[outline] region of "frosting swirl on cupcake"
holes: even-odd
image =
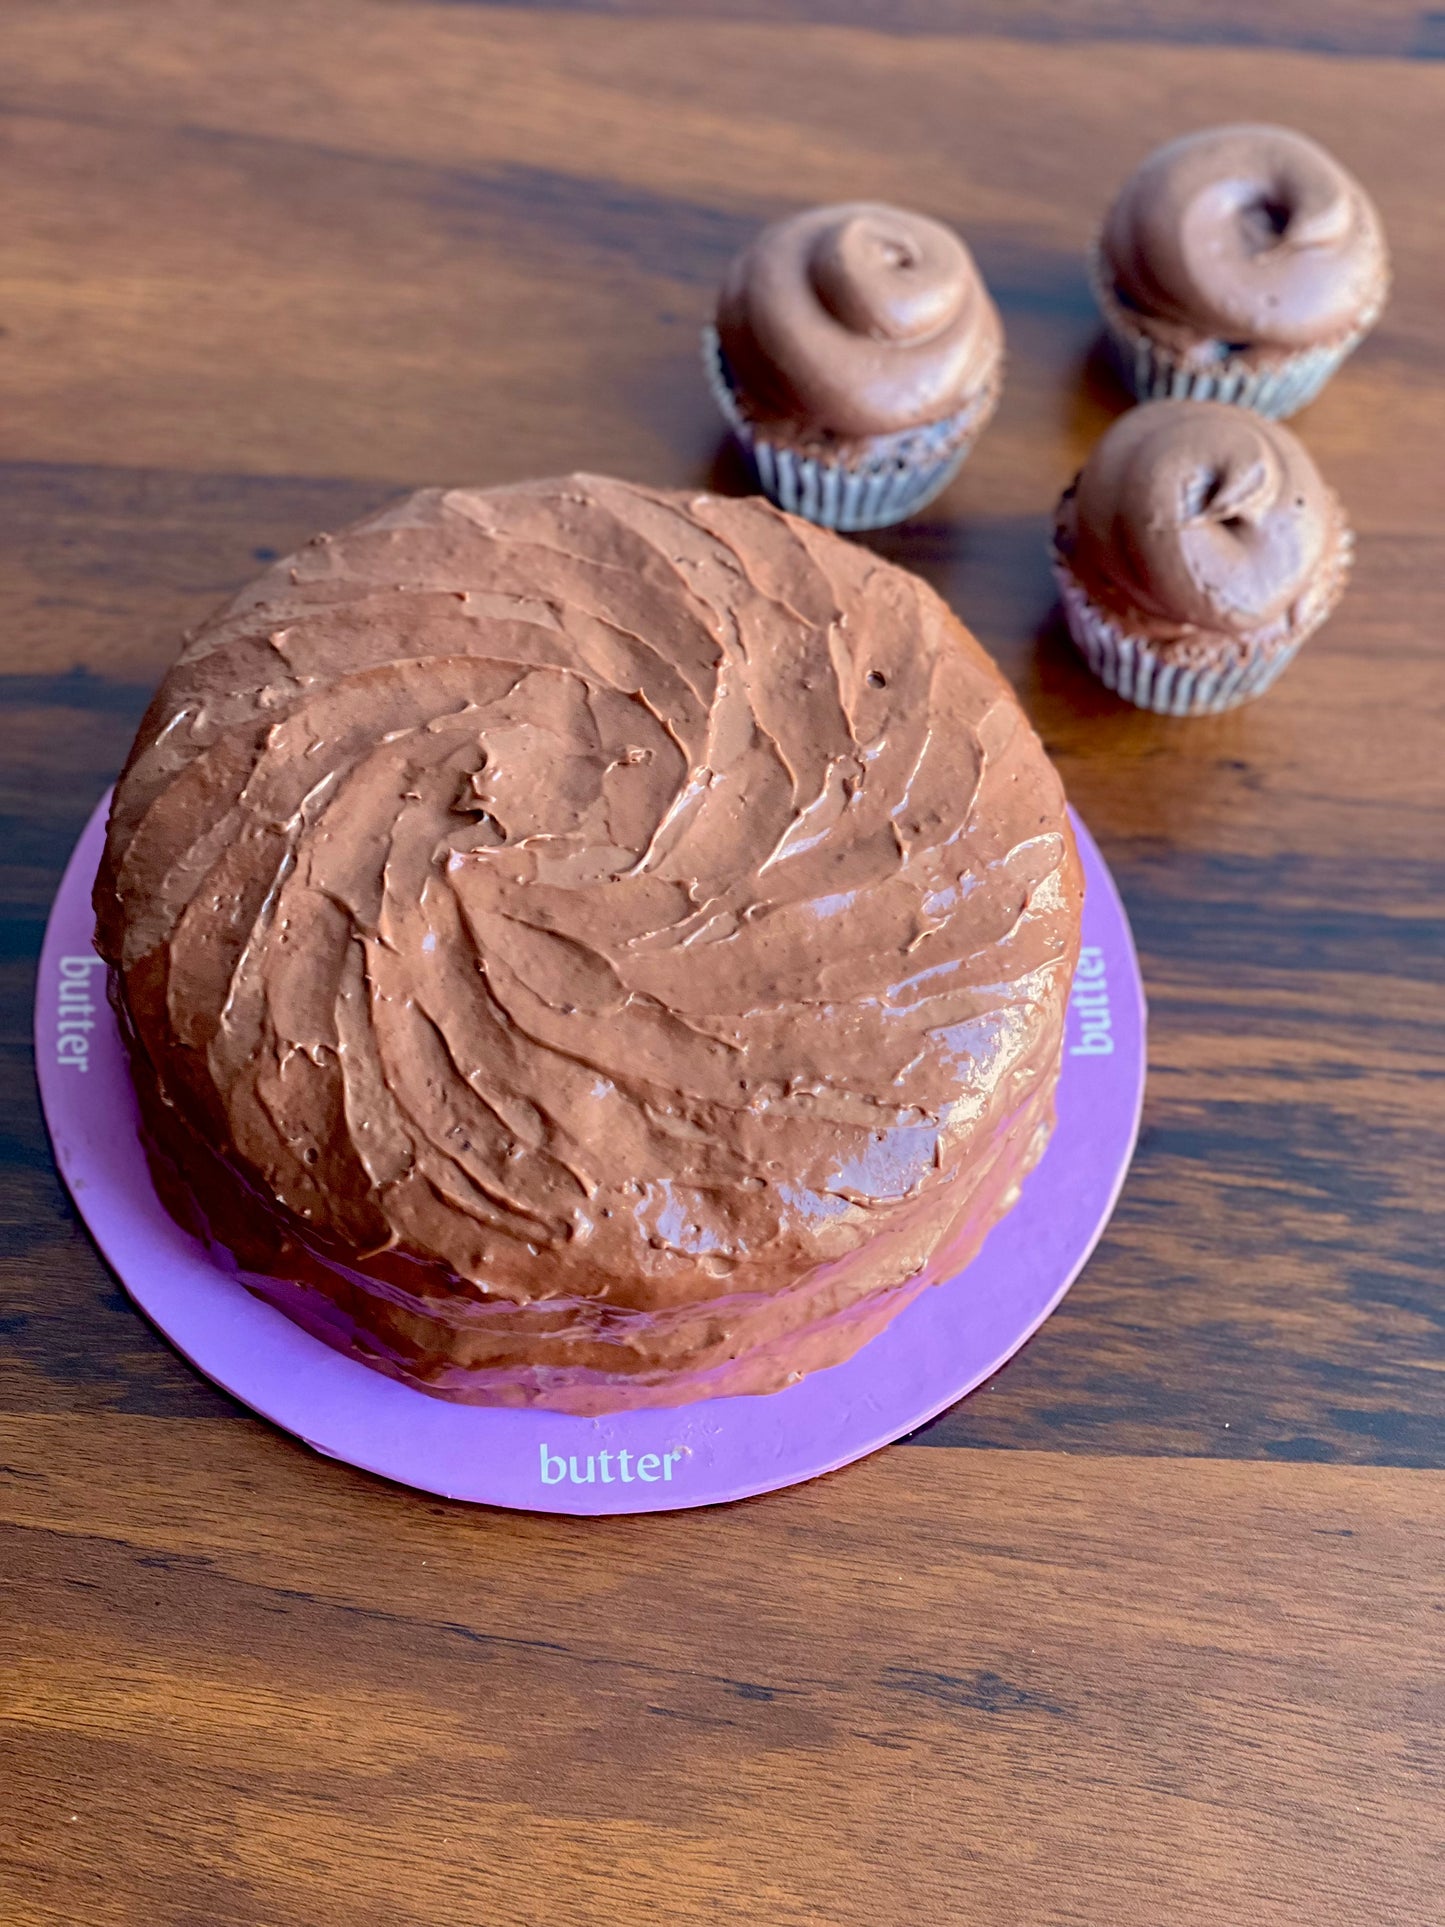
[[[1339,505],[1303,446],[1288,429],[1243,409],[1214,402],[1168,400],[1141,405],[1120,418],[1094,449],[1064,506],[1058,542],[1075,576],[1099,602],[1120,614],[1179,632],[1205,631],[1243,637],[1291,624],[1340,549],[1344,526]]]
[[[768,226],[731,264],[720,297],[716,321],[723,354],[751,412],[761,419],[791,420],[844,438],[900,432],[937,421],[962,407],[991,379],[1002,352],[1002,325],[965,244],[951,229],[927,217],[882,204],[852,203],[811,209]]]
[[[1151,155],[1124,186],[1106,219],[1101,248],[1118,296],[1143,316],[1213,336],[1227,343],[1297,349],[1337,340],[1370,318],[1383,296],[1389,270],[1379,215],[1358,181],[1318,144],[1288,129],[1265,125],[1237,125],[1206,130],[1170,142]]]

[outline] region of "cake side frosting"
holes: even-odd
[[[195,636],[156,696],[117,791],[95,905],[156,1164],[179,1211],[191,1208],[255,1286],[334,1343],[444,1396],[589,1409],[775,1386],[847,1355],[928,1279],[941,1251],[961,1263],[1007,1206],[1046,1136],[1078,936],[1080,875],[1057,778],[998,671],[927,587],[874,556],[757,502],[667,493],[581,476],[491,492],[426,490],[275,567]]]

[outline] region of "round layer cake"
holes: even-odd
[[[928,1284],[959,1269],[1010,1204],[1047,1139],[1079,931],[1082,878],[1058,779],[1006,682],[941,600],[907,572],[766,504],[579,476],[488,491],[425,490],[274,567],[193,637],[152,702],[115,796],[95,906],[157,1180],[171,1210],[233,1261],[245,1283],[320,1337],[421,1389],[449,1398],[586,1412],[777,1389],[850,1355]]]

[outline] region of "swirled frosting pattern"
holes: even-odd
[[[849,439],[894,433],[938,422],[969,404],[995,381],[1002,355],[1002,325],[965,244],[951,229],[929,218],[882,204],[854,203],[810,209],[766,227],[733,262],[724,281],[717,312],[718,337],[732,377],[754,417]]]
[[[1108,214],[1101,245],[1117,294],[1146,321],[1245,348],[1258,344],[1292,351],[1341,339],[1373,318],[1385,294],[1389,274],[1383,232],[1375,208],[1359,183],[1318,144],[1288,129],[1260,124],[1214,128],[1174,140],[1153,153],[1126,184]]]
[[[940,601],[911,575],[764,505],[578,477],[485,492],[426,490],[273,568],[194,637],[156,696],[118,788],[95,902],[156,1160],[253,1285],[332,1342],[447,1397],[592,1409],[775,1386],[846,1355],[1004,1211],[1046,1134],[1078,934],[1081,879],[1057,779],[1005,682]]]
[[[1339,505],[1299,440],[1285,426],[1223,403],[1170,399],[1137,406],[1117,420],[1093,450],[1064,506],[1059,545],[1075,576],[1103,606],[1162,634],[1202,631],[1253,639],[1299,626],[1329,582],[1342,548],[1343,520]]]

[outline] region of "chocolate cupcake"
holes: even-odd
[[[1060,502],[1053,540],[1053,564],[1070,633],[1085,659],[1108,688],[1141,707],[1172,715],[1213,714],[1260,695],[1340,600],[1353,546],[1340,504],[1295,436],[1280,425],[1220,403],[1171,399],[1133,409],[1113,424]]]
[[[723,283],[714,326],[704,331],[705,362],[718,404],[755,469],[762,489],[777,505],[828,527],[855,531],[896,523],[934,498],[954,475],[994,411],[1002,387],[1002,324],[966,246],[952,230],[924,216],[880,204],[854,203],[807,210],[769,226],[734,260]]]
[[[1381,223],[1372,202],[1355,178],[1316,143],[1284,127],[1241,125],[1210,129],[1177,139],[1156,150],[1126,183],[1108,214],[1092,263],[1096,296],[1137,398],[1183,397],[1234,402],[1275,418],[1289,416],[1314,397],[1376,322],[1389,290],[1388,258]]]

